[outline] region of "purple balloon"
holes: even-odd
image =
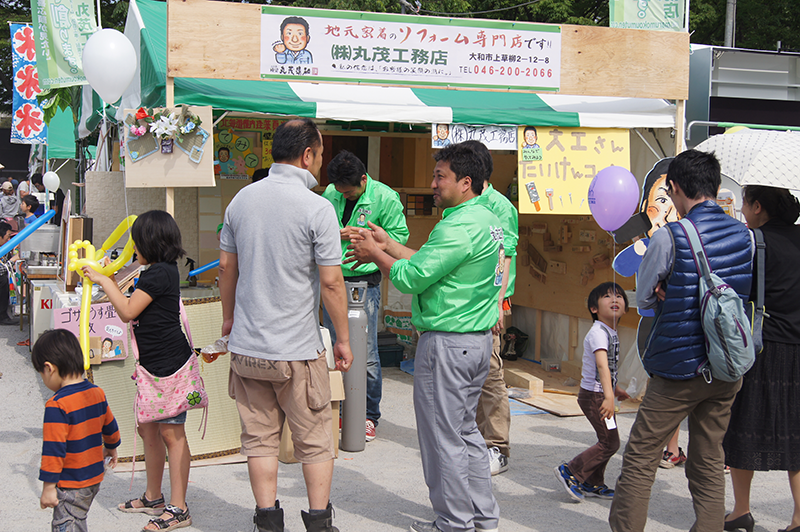
[[[596,221],[601,228],[607,231],[615,231],[627,222],[638,206],[639,200],[639,184],[631,172],[621,166],[610,166],[597,173],[589,187],[588,194],[589,207]]]

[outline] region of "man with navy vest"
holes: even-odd
[[[646,523],[651,489],[665,445],[684,418],[689,417],[689,442],[686,472],[696,516],[691,532],[715,532],[723,530],[725,487],[722,442],[730,417],[730,408],[742,382],[727,382],[711,378],[700,314],[698,292],[699,277],[686,235],[675,221],[653,234],[639,270],[637,282],[637,301],[639,308],[656,309],[656,317],[643,358],[643,364],[651,379],[630,434],[609,517],[610,528],[616,532],[643,531]],[[748,297],[751,282],[752,242],[747,226],[724,213],[715,200],[721,181],[719,163],[714,155],[689,149],[674,158],[668,169],[666,180],[669,194],[679,214],[691,220],[696,226],[713,271],[743,298]]]

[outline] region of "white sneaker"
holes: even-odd
[[[507,457],[500,452],[499,448],[496,447],[488,448],[490,460],[490,470],[492,476],[502,473],[508,470],[509,466]]]

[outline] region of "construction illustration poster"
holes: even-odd
[[[629,131],[625,129],[600,128],[570,128],[547,126],[520,126],[517,137],[519,200],[519,213],[527,214],[591,215],[587,199],[588,188],[596,174],[604,168],[614,165],[630,169],[630,152]]]

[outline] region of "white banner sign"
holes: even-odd
[[[493,125],[481,126],[472,126],[461,124],[432,124],[432,147],[437,148],[470,140],[477,140],[481,142],[490,150],[504,150],[517,151],[517,126],[497,126]]]
[[[373,83],[412,86],[438,85],[531,90],[558,90],[560,81],[561,34],[559,26],[526,23],[460,19],[274,7],[264,6],[262,11],[261,56],[261,78],[268,79]]]

